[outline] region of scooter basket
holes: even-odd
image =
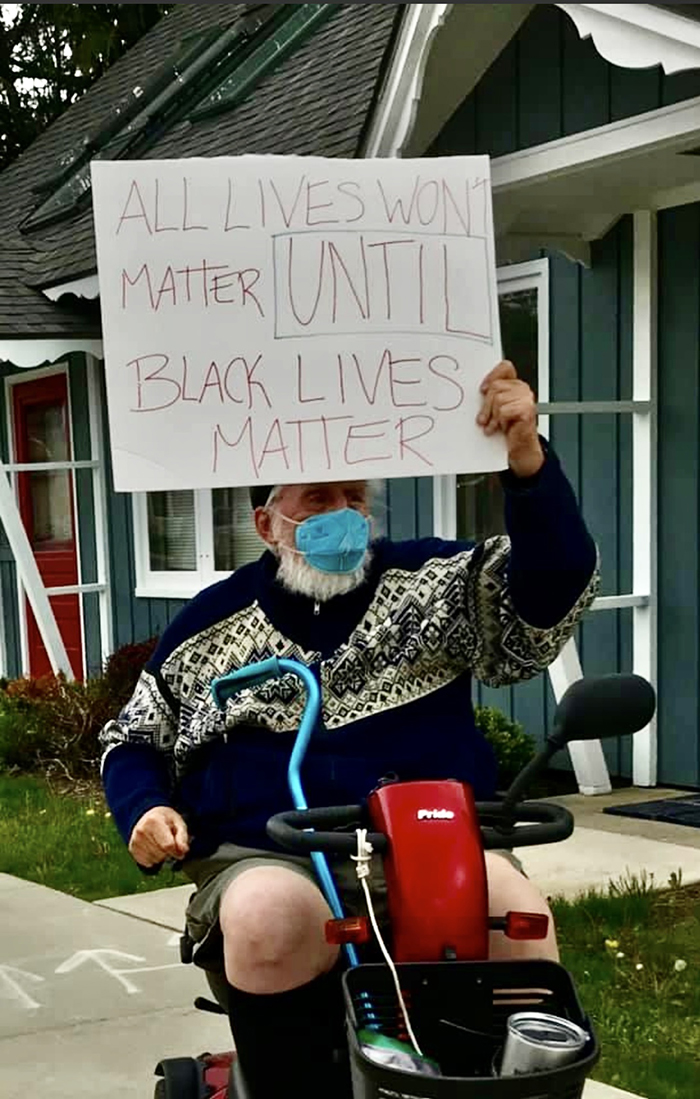
[[[411,1073],[377,1064],[362,1053],[356,1032],[373,1024],[386,1036],[408,1040],[390,969],[382,964],[363,965],[349,970],[343,975],[349,1033],[348,1037],[355,1099],[518,1099],[580,1099],[587,1076],[599,1058],[598,1041],[582,1010],[571,978],[562,967],[549,961],[404,963],[397,968],[411,1024],[423,1053],[441,1065],[442,1077]],[[590,1038],[575,1062],[557,1068],[517,1076],[499,1077],[498,1068],[506,1036],[508,1016],[521,1011],[537,1011],[565,1018],[586,1029]]]

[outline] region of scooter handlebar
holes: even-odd
[[[273,816],[267,823],[267,835],[282,848],[301,854],[317,851],[348,856],[357,853],[357,838],[354,832],[341,832],[327,830],[358,825],[364,816],[361,805],[287,811]],[[561,841],[569,837],[574,829],[574,818],[566,808],[551,803],[535,802],[522,803],[516,807],[515,820],[509,815],[504,818],[502,802],[483,802],[476,805],[480,820],[482,840],[485,850],[539,845]],[[381,833],[369,833],[367,838],[377,853],[384,853],[389,847],[388,837]]]
[[[357,853],[357,838],[355,832],[343,832],[326,830],[359,824],[363,816],[362,806],[354,805],[289,811],[274,815],[267,823],[267,835],[282,848],[301,854],[307,854],[317,851],[348,856]],[[368,833],[367,838],[377,853],[386,852],[388,845],[387,837],[380,833]]]
[[[574,818],[566,807],[550,803],[530,801],[517,804],[512,813],[504,815],[502,802],[482,802],[475,804],[479,815],[483,845],[487,849],[542,845],[561,841],[570,837],[574,829]]]

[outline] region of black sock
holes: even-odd
[[[263,995],[247,993],[229,986],[229,1018],[242,1074],[252,1099],[328,1099],[347,1099],[351,1094],[346,1058],[338,1059],[338,1051],[346,1048],[340,969],[336,969],[303,986],[286,992]]]

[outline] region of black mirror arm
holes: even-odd
[[[511,828],[514,820],[514,810],[533,781],[546,767],[551,759],[566,742],[560,744],[556,739],[556,733],[548,739],[544,747],[525,767],[516,777],[508,790],[502,803],[502,814],[503,826],[507,829]]]

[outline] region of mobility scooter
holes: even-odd
[[[320,712],[320,690],[312,671],[292,660],[269,659],[213,681],[212,692],[219,707],[234,693],[284,675],[298,676],[307,691],[306,707],[289,763],[288,780],[294,809],[272,817],[267,833],[283,849],[310,856],[333,915],[326,928],[329,941],[343,944],[346,964],[342,982],[346,1008],[347,1057],[356,1099],[581,1099],[586,1078],[599,1058],[598,1041],[565,968],[550,961],[488,961],[489,932],[496,930],[514,939],[545,938],[547,916],[512,911],[499,920],[489,918],[484,851],[558,842],[571,836],[574,821],[568,810],[551,802],[524,801],[527,789],[556,753],[571,741],[631,734],[645,727],[654,715],[656,695],[645,679],[629,674],[579,680],[562,697],[544,747],[519,774],[501,801],[475,802],[469,785],[455,781],[386,781],[370,794],[365,805],[308,809],[301,780],[304,756]],[[249,1099],[234,1053],[164,1060],[157,1067],[156,1099]],[[364,867],[373,853],[383,858],[390,926],[388,950],[373,919],[345,918],[326,855],[351,857]],[[361,947],[374,931],[386,960],[361,964]],[[197,1007],[223,1013],[223,1009],[207,1000],[197,1000]],[[371,896],[365,884],[368,909],[372,914]]]

